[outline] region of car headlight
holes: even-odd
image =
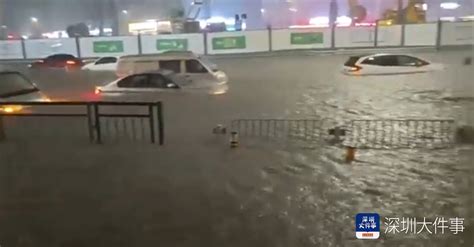
[[[10,105],[8,106],[0,106],[0,112],[8,113],[12,113],[21,111],[23,108],[22,106],[16,105]]]
[[[220,82],[227,82],[228,78],[226,74],[224,72],[220,71],[216,72],[215,75],[216,79]]]

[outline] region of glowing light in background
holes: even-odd
[[[336,22],[338,27],[339,26],[350,26],[352,22],[352,19],[350,17],[346,16],[338,16]]]
[[[314,17],[310,19],[309,24],[318,27],[328,27],[329,25],[329,19],[328,17],[320,16],[318,17]]]
[[[460,6],[461,5],[455,2],[444,2],[440,4],[440,6],[441,8],[450,10],[459,8]]]
[[[452,22],[456,21],[456,18],[454,17],[441,17],[440,20],[443,21],[448,21]]]

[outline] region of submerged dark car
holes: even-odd
[[[79,70],[84,64],[82,60],[72,55],[68,54],[56,54],[47,57],[43,59],[32,62],[29,66],[30,68],[35,69],[42,69],[46,68],[55,69],[63,69],[68,71],[73,70]]]
[[[12,113],[20,111],[24,107],[17,105],[2,105],[2,102],[45,102],[50,101],[44,94],[40,92],[36,85],[30,81],[30,80],[19,72],[15,71],[4,71],[0,73],[0,113]]]

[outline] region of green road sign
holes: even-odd
[[[324,35],[322,32],[306,32],[304,33],[291,33],[291,44],[294,45],[303,45],[318,44],[322,44]]]
[[[244,36],[236,36],[232,37],[217,37],[212,39],[212,46],[214,50],[238,49],[245,49],[246,47],[246,37]]]
[[[94,53],[117,53],[124,52],[124,48],[123,41],[94,41],[93,44],[93,49]]]
[[[187,51],[188,49],[188,40],[186,39],[158,39],[156,42],[156,47],[158,51],[170,51],[168,50],[177,51]]]

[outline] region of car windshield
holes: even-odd
[[[347,66],[351,67],[355,66],[356,62],[362,57],[359,56],[353,56],[349,58],[344,65]]]
[[[15,73],[0,73],[0,98],[5,98],[11,96],[25,94],[30,93],[34,91],[37,91],[37,88],[30,82],[24,77],[22,75]]]
[[[0,77],[0,247],[175,247],[413,247],[474,247],[474,0],[0,0],[0,64],[4,72],[17,72],[26,77],[11,74]],[[14,98],[31,90],[41,91]]]
[[[209,58],[201,56],[200,55],[199,60],[200,62],[209,68],[213,71],[215,72],[219,70],[217,65],[209,60]]]

